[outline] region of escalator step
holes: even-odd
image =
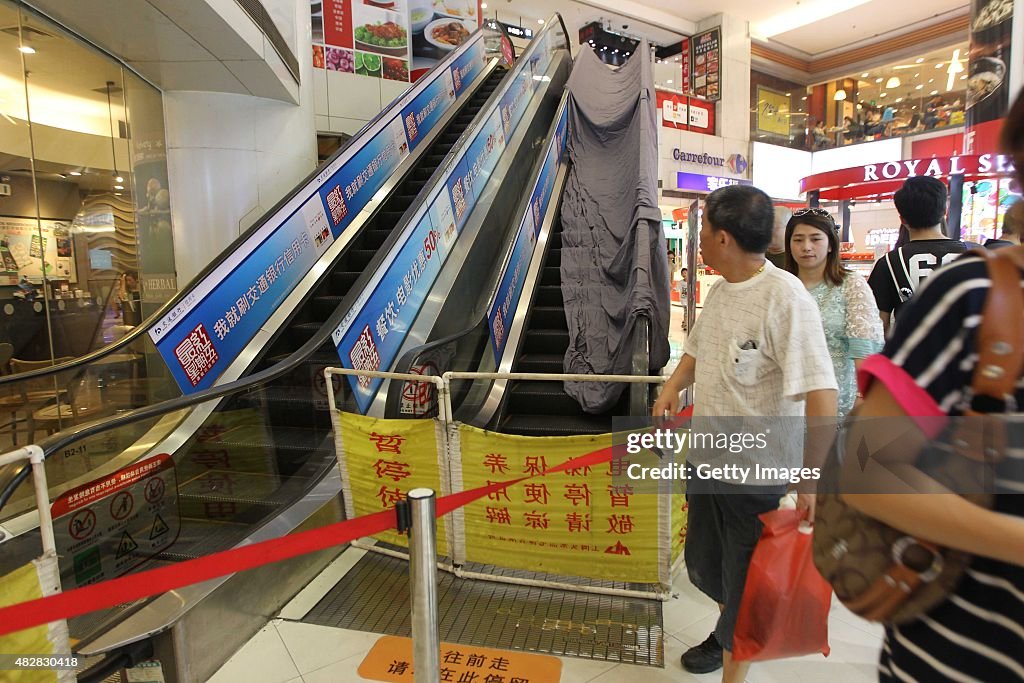
[[[379,230],[365,231],[360,235],[361,246],[367,249],[372,249],[377,250],[382,246],[391,234],[390,226],[388,229]]]
[[[290,325],[288,329],[288,333],[291,338],[295,348],[297,349],[311,339],[322,327],[321,323],[317,322],[307,322]]]
[[[534,414],[556,416],[563,416],[584,415],[576,400],[564,392],[562,381],[518,381],[511,387],[509,396],[508,411],[510,415]]]
[[[431,154],[433,155],[440,154],[447,155],[451,150],[453,146],[453,143],[438,143],[431,148]]]
[[[584,415],[576,416],[530,415],[509,415],[502,423],[498,430],[504,433],[531,436],[565,436],[587,434],[593,435],[611,432],[612,422],[609,417]]]
[[[546,329],[567,330],[567,324],[563,308],[555,306],[534,306],[531,311],[529,322],[529,327],[539,329]]]
[[[562,354],[568,348],[569,338],[567,329],[558,330],[538,329],[528,329],[523,347],[524,353],[535,353],[548,354],[557,353]]]
[[[331,286],[332,294],[337,295],[341,295],[348,292],[361,274],[360,272],[345,271],[347,272],[334,272],[331,276]]]
[[[345,298],[341,295],[328,295],[326,296],[317,296],[313,299],[312,306],[313,314],[319,321],[323,321],[330,317]]]
[[[562,246],[561,232],[555,232],[553,229],[549,236],[548,241],[548,246],[549,250],[560,250]]]
[[[445,154],[429,154],[424,159],[424,165],[430,167],[431,169],[435,169],[440,166],[443,161],[445,157]]]
[[[430,167],[424,166],[420,166],[412,173],[411,177],[416,180],[420,180],[427,181],[432,176],[436,169]]]
[[[535,305],[548,306],[553,306],[564,307],[561,286],[556,286],[542,285],[537,288],[537,295],[535,301]]]
[[[367,266],[377,253],[376,249],[350,249],[348,253],[349,263],[349,267],[363,269]]]
[[[402,184],[401,190],[402,194],[410,194],[418,195],[425,185],[427,181],[423,180],[409,180]]]
[[[560,267],[557,265],[546,264],[543,270],[541,280],[541,285],[560,285],[561,280],[560,275]]]
[[[536,353],[531,353],[520,356],[514,368],[514,372],[535,373],[552,373],[557,374],[563,372],[563,364],[564,354],[558,353],[554,354]]]
[[[380,229],[390,231],[398,224],[404,214],[404,211],[385,210],[387,211],[382,211],[378,214],[380,222]],[[388,208],[390,209],[392,205],[389,203]]]
[[[561,261],[561,249],[552,249],[548,251],[545,262],[545,267],[560,267]]]

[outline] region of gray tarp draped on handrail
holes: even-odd
[[[670,317],[670,286],[666,247],[657,199],[658,145],[656,103],[650,53],[645,40],[625,65],[613,70],[601,62],[591,49],[582,49],[568,82],[568,152],[571,163],[561,209],[562,233],[561,285],[569,334],[569,346],[563,363],[566,373],[607,374],[631,374],[632,339],[637,315],[646,315],[650,322],[650,371],[660,370],[669,360],[668,325]],[[624,386],[587,382],[565,382],[565,391],[576,399],[586,412],[599,413],[613,408]]]

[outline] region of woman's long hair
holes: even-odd
[[[849,272],[841,262],[840,255],[840,244],[836,226],[833,219],[826,215],[804,214],[792,217],[787,224],[785,238],[786,270],[795,275],[799,276],[799,267],[792,254],[791,239],[797,225],[807,225],[825,233],[829,246],[824,269],[824,277],[826,282],[833,286],[841,286]]]

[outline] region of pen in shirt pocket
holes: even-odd
[[[741,350],[757,350],[757,343],[753,339],[749,339],[740,346]]]

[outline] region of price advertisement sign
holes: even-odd
[[[174,462],[170,455],[162,454],[142,461],[67,492],[54,501],[51,508],[62,583],[65,588],[80,587],[124,575],[147,560],[170,548],[177,539],[180,529],[177,486]]]
[[[720,82],[721,72],[721,30],[719,26],[708,31],[693,36],[690,40],[691,51],[692,91],[694,95],[715,101],[719,100],[721,96],[721,86]]]

